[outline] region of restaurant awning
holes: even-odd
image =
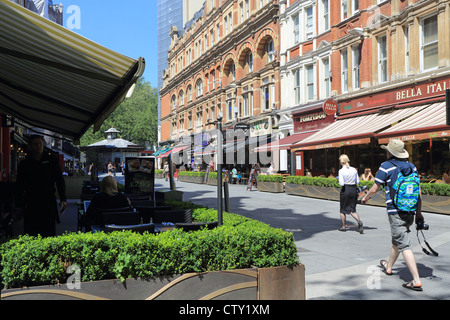
[[[272,142],[263,146],[258,147],[254,149],[254,152],[270,152],[282,150],[289,150],[293,144],[294,146],[310,136],[318,132],[316,131],[312,131],[310,132],[306,132],[292,135],[282,139],[275,141]]]
[[[293,147],[293,151],[302,150],[313,150],[329,148],[336,148],[346,146],[369,143],[371,138],[376,134],[419,112],[429,105],[385,111],[377,113],[338,120],[334,123],[308,138],[304,140],[298,145]]]
[[[187,146],[183,146],[179,147],[176,147],[169,151],[158,156],[156,157],[159,158],[166,158],[170,156],[170,154],[175,154],[180,152],[189,147]]]
[[[380,144],[389,143],[389,140],[395,138],[405,141],[420,140],[432,138],[450,138],[450,126],[446,126],[446,120],[445,116],[446,112],[446,102],[439,103],[436,103],[426,108],[397,125],[382,132],[375,136]]]
[[[32,126],[50,130],[72,140],[77,140],[94,124],[94,131],[98,131],[104,121],[124,99],[132,86],[143,73],[146,64],[143,58],[136,60],[122,55],[89,40],[8,0],[0,0],[0,112],[17,118]]]

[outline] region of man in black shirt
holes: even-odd
[[[39,234],[43,237],[50,237],[56,235],[56,229],[55,222],[59,222],[59,215],[55,192],[55,183],[57,188],[61,203],[61,212],[64,212],[67,206],[67,202],[65,184],[61,169],[57,159],[49,154],[44,152],[44,146],[45,142],[42,136],[34,135],[29,140],[30,147],[29,154],[26,159],[19,164],[17,182],[17,204],[24,209],[24,233],[29,235],[36,236]]]

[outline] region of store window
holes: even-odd
[[[422,70],[428,70],[433,69],[438,67],[438,25],[437,16],[433,16],[422,20],[421,26],[422,30],[422,37],[421,58],[421,62]]]

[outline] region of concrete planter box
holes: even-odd
[[[423,201],[422,210],[425,212],[429,212],[445,214],[450,215],[450,197],[444,196],[427,195],[423,195]]]
[[[185,176],[179,175],[179,181],[183,182],[192,183],[203,184],[204,182],[204,177],[202,176]]]
[[[1,294],[2,300],[141,300],[306,300],[305,279],[305,268],[303,264],[292,268],[286,266],[264,269],[257,268],[228,271],[209,272],[200,274],[195,273],[168,277],[160,277],[148,280],[136,279],[128,279],[124,284],[117,280],[108,280],[93,282],[79,283],[79,287],[71,290],[66,285],[34,287],[30,288],[3,290]]]
[[[164,179],[164,177],[163,173],[155,173],[155,179]]]
[[[281,193],[283,193],[285,192],[284,187],[284,183],[282,182],[266,182],[258,181],[257,184],[257,190],[261,192]]]
[[[338,201],[340,200],[340,188],[326,187],[305,185],[293,184],[286,184],[286,194],[292,195]],[[423,203],[422,210],[425,212],[444,214],[450,214],[450,197],[430,195],[423,195]],[[383,191],[377,198],[369,201],[368,205],[375,206],[385,207],[386,205],[385,193]]]

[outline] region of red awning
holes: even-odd
[[[281,150],[288,150],[292,147],[291,146],[295,145],[299,143],[303,140],[307,138],[317,132],[318,131],[313,131],[309,132],[306,132],[292,135],[287,137],[270,143],[260,147],[254,149],[254,152],[269,152]]]
[[[161,155],[157,156],[158,160],[160,158],[166,158],[170,156],[170,154],[174,153],[178,153],[182,151],[188,147],[189,146],[185,146],[181,147],[177,147]]]
[[[375,136],[379,141],[380,144],[389,143],[390,139],[396,138],[405,141],[420,140],[432,138],[450,138],[450,126],[447,126],[445,117],[446,109],[446,102],[442,102],[440,103],[436,103],[426,108],[402,122],[386,130]]]
[[[394,110],[390,112],[383,112],[343,119],[339,120],[306,139],[296,146],[294,146],[294,151],[301,150],[310,150],[339,147],[346,145],[364,144],[370,142],[370,138],[376,136],[374,135],[393,126],[399,122],[406,119],[428,107],[428,105],[408,108]]]

